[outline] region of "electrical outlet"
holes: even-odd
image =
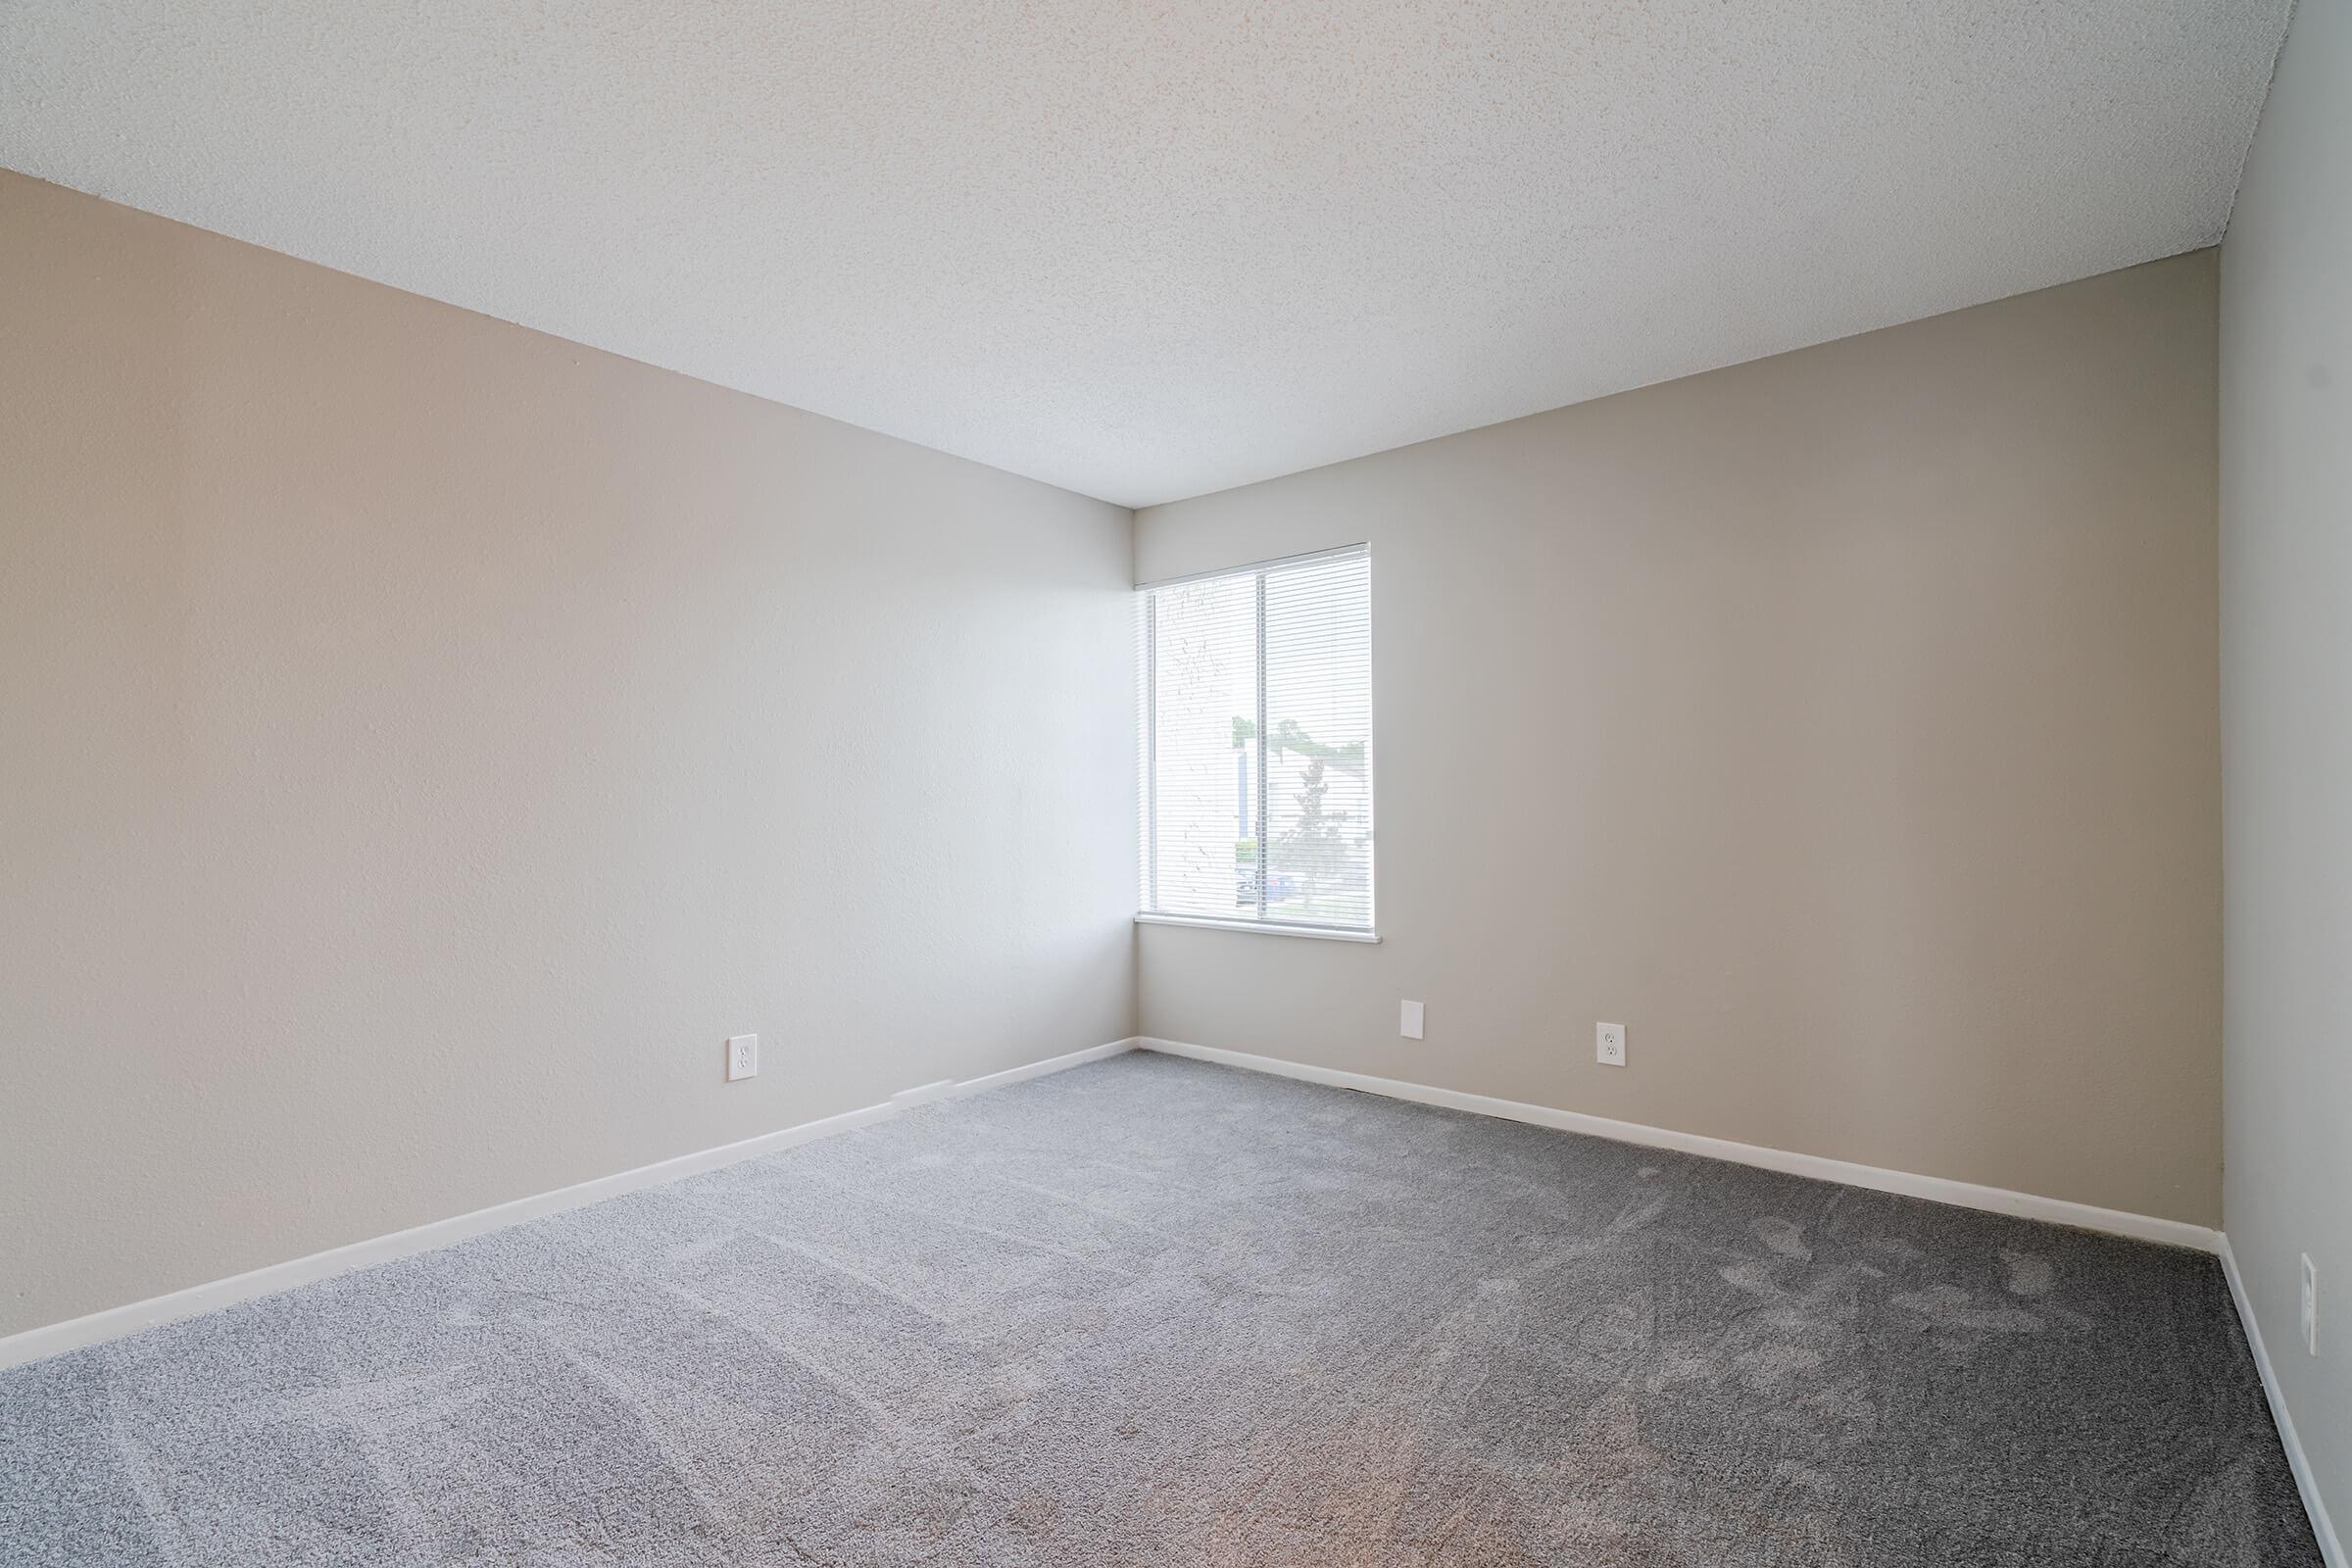
[[[1595,1025],[1595,1059],[1599,1064],[1622,1067],[1627,1064],[1626,1030],[1622,1024],[1602,1022]]]
[[[2315,1264],[2308,1253],[2300,1256],[2300,1309],[2299,1322],[2307,1353],[2316,1356],[2318,1352],[2318,1289]]]
[[[726,1080],[731,1082],[756,1076],[759,1070],[759,1037],[755,1035],[745,1035],[730,1038],[727,1042]]]
[[[1424,1004],[1417,1001],[1403,1001],[1400,1005],[1399,1033],[1402,1038],[1418,1041],[1424,1039]]]

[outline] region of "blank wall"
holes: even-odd
[[[2352,5],[2323,3],[2298,6],[2256,139],[2223,257],[2222,500],[2227,884],[2227,1226],[2241,1277],[2312,1469],[2339,1532],[2352,1522]],[[2308,1253],[2319,1269],[2322,1333],[2318,1356],[2306,1351],[2299,1329],[2299,1262]]]
[[[1160,1036],[2208,1225],[2220,1209],[2220,856],[2216,535],[2216,263],[2209,251],[1137,514],[1138,569],[1147,580],[1366,539],[1372,546],[1380,946],[1153,926],[1140,931],[1142,1029]],[[1595,1065],[1592,1025],[1627,1023],[1632,1065]],[[1397,1038],[1398,1000],[1427,1003],[1427,1042]]]
[[[1125,511],[0,172],[0,1332],[25,1328],[870,1103],[910,1085],[990,1072],[1133,1033],[1130,524]],[[722,1083],[723,1038],[762,1035],[762,1076]]]

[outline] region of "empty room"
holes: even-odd
[[[17,0],[0,7],[0,1565],[25,1568],[2343,1568],[2352,1498],[2352,0],[1499,0],[324,4],[318,0]]]

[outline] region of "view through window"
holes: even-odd
[[[1368,933],[1374,922],[1369,556],[1364,546],[1354,547],[1146,587],[1138,593],[1143,691],[1141,909],[1146,915]]]

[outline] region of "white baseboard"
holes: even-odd
[[[893,1097],[891,1101],[330,1250],[70,1320],[36,1327],[0,1339],[0,1370],[407,1255],[431,1250],[481,1234],[876,1123],[910,1107],[952,1096],[959,1098],[1075,1067],[1138,1048],[1139,1041],[1128,1039],[1083,1050],[972,1080],[927,1085]]]
[[[2292,1473],[2328,1568],[2352,1568],[2339,1542],[2295,1429],[2226,1235],[2220,1230],[1975,1184],[1884,1169],[1559,1109],[1144,1036],[1135,1043],[1143,1049],[1300,1080],[1657,1148],[1673,1150],[1788,1173],[2216,1253],[2240,1319]]]
[[[1139,1038],[1131,1037],[1103,1045],[1018,1066],[956,1085],[953,1092],[957,1099],[988,1092],[1140,1049],[1142,1043]]]
[[[382,1262],[451,1245],[461,1240],[879,1122],[913,1105],[978,1094],[1142,1049],[1301,1080],[1873,1189],[2218,1253],[2292,1471],[2328,1568],[2350,1568],[2297,1436],[2226,1235],[2205,1227],[1973,1184],[1879,1168],[1526,1103],[1162,1039],[1136,1036],[970,1080],[924,1085],[876,1104],[254,1270],[167,1295],[0,1338],[0,1370]]]
[[[1144,1049],[1260,1072],[1655,1148],[1671,1150],[1787,1173],[2211,1252],[2219,1250],[2220,1233],[2207,1227],[2002,1189],[1793,1152],[1549,1107],[1298,1063],[1238,1052],[1146,1037],[1137,1042]]]
[[[2221,1265],[2255,1362],[2269,1406],[2327,1568],[2350,1568],[2321,1494],[2315,1475],[2304,1452],[2231,1249],[2225,1234],[2219,1250]]]

